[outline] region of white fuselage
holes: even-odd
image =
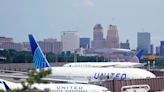
[[[110,92],[107,88],[100,86],[88,84],[64,84],[60,83],[59,85],[59,83],[55,84],[54,83],[50,83],[48,84],[35,84],[31,86],[32,90],[34,88],[42,91],[47,90],[49,90],[49,92]],[[21,89],[22,87],[21,83],[15,83],[4,80],[2,80],[0,79],[1,82],[5,82],[6,85],[12,90],[15,89]],[[4,83],[0,83],[0,90],[5,90],[5,91],[7,90],[4,84]]]
[[[111,92],[109,91],[108,90],[108,89],[104,87],[95,85],[85,84],[34,84],[33,87],[35,87],[41,90],[43,90],[48,89],[49,91],[50,92]]]
[[[77,63],[69,63],[64,65],[64,67],[109,67],[124,68],[133,68],[142,67],[145,65],[141,63],[129,62],[79,62]]]
[[[148,71],[143,69],[133,68],[111,68],[113,67],[107,68],[101,68],[85,67],[52,67],[52,74],[51,74],[45,78],[58,79],[68,80],[72,80],[77,81],[75,80],[82,81],[88,81],[86,82],[93,81],[98,81],[105,78],[106,79],[137,79],[150,78],[154,78],[155,76],[154,74]]]

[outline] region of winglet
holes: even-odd
[[[50,67],[50,66],[42,51],[40,47],[36,41],[35,40],[32,34],[29,34],[29,39],[32,52],[33,56],[34,65],[36,69],[46,68]]]

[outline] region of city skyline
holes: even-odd
[[[0,36],[10,37],[14,38],[14,42],[21,42],[28,41],[28,34],[30,33],[36,36],[37,40],[42,40],[46,38],[56,38],[59,40],[61,40],[60,36],[62,31],[79,31],[81,37],[88,37],[93,39],[92,32],[93,32],[93,28],[95,24],[101,24],[104,29],[104,36],[106,36],[107,30],[109,25],[112,24],[117,26],[120,38],[120,42],[124,42],[129,38],[130,47],[134,50],[137,46],[137,32],[141,32],[143,31],[151,33],[151,44],[154,44],[154,48],[155,47],[160,45],[160,41],[164,40],[163,33],[164,35],[164,26],[161,24],[164,24],[164,1],[160,0],[139,0],[135,1],[127,0],[122,1],[116,0],[106,0],[102,1],[96,0],[63,0],[59,1],[55,0],[46,0],[48,1],[40,0],[34,0],[36,1],[28,0],[16,0],[12,1],[0,0]]]

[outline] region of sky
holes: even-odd
[[[120,42],[125,42],[128,38],[130,41],[130,47],[134,50],[137,46],[137,32],[151,32],[151,43],[155,46],[160,46],[160,41],[164,40],[164,0],[0,0],[0,36],[10,37],[14,38],[14,42],[19,42],[28,41],[28,34],[33,34],[37,40],[42,40],[46,38],[57,38],[59,41],[61,38],[61,31],[77,31],[80,33],[80,37],[88,37],[93,39],[93,28],[95,24],[102,24],[104,31],[104,37],[106,37],[107,29],[110,24],[116,25],[119,33],[120,38]]]

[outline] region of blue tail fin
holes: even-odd
[[[50,66],[42,51],[40,47],[35,40],[33,36],[34,35],[29,34],[29,39],[32,52],[33,56],[34,65],[36,69],[46,68],[50,67]]]
[[[136,56],[139,58],[137,59],[141,59],[141,58],[143,54],[143,49],[139,50],[136,54]]]
[[[143,50],[142,49],[140,50],[134,55],[130,61],[131,62],[141,63],[140,62],[141,57],[143,54]]]

